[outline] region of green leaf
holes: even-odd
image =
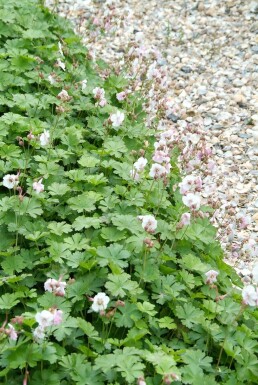
[[[95,205],[97,201],[101,200],[102,196],[101,194],[91,191],[78,195],[79,196],[75,197],[71,198],[67,201],[72,210],[74,210],[80,213],[84,211],[89,212],[90,212],[96,209]]]
[[[122,157],[122,154],[127,152],[128,151],[123,140],[118,136],[113,136],[112,138],[105,140],[104,144],[104,148],[108,154],[114,156],[118,158]]]
[[[130,253],[126,250],[124,249],[122,245],[118,244],[111,244],[111,245],[107,247],[103,246],[97,248],[97,256],[99,265],[103,267],[108,265],[112,263],[122,268],[124,268],[128,266],[128,262],[123,260],[128,260],[130,256]]]
[[[145,313],[151,316],[155,316],[156,313],[157,315],[157,311],[153,309],[155,309],[155,305],[152,304],[146,301],[142,302],[144,303],[137,303],[137,308],[143,313]]]
[[[84,228],[86,229],[92,227],[96,229],[99,229],[101,226],[101,219],[97,217],[92,217],[80,216],[76,218],[72,226],[76,231],[79,231],[83,229]]]
[[[166,328],[170,330],[178,328],[177,327],[177,325],[172,321],[175,321],[171,318],[167,316],[162,318],[158,320],[159,324],[159,327],[162,328]]]
[[[105,286],[114,297],[119,297],[123,298],[129,291],[132,294],[137,294],[135,293],[139,292],[138,286],[139,288],[138,283],[130,280],[130,275],[125,273],[124,273],[117,275],[109,274],[108,277],[109,281],[107,282]]]
[[[177,306],[176,309],[176,314],[181,320],[183,324],[189,328],[190,328],[195,324],[199,324],[201,323],[203,318],[204,318],[204,312],[201,310],[193,306],[192,303],[188,303],[181,306]]]
[[[207,370],[208,369],[211,367],[212,359],[212,357],[206,356],[205,353],[200,350],[194,349],[187,349],[187,350],[182,356],[184,363],[202,368]]]
[[[88,322],[81,318],[77,318],[77,324],[78,326],[88,337],[89,338],[97,340],[100,340],[98,333],[94,328],[92,324],[89,322]]]
[[[21,298],[24,296],[22,292],[18,292],[14,293],[7,293],[1,296],[0,299],[0,309],[3,310],[9,310],[19,303],[19,298]]]

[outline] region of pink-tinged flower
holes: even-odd
[[[116,97],[118,101],[122,101],[125,100],[125,99],[127,95],[125,91],[123,91],[121,92],[116,94]]]
[[[44,340],[45,336],[44,327],[40,326],[38,326],[33,332],[34,339],[38,342],[40,342]]]
[[[64,296],[65,294],[66,282],[64,282],[50,278],[44,284],[44,289],[47,291],[52,292],[57,296]]]
[[[58,67],[59,66],[64,72],[66,69],[65,63],[61,61],[62,60],[58,58],[56,63]]]
[[[181,183],[179,183],[180,191],[180,192],[182,195],[192,192],[200,191],[202,186],[202,181],[200,177],[197,177],[192,175],[188,175],[183,179]]]
[[[168,130],[163,132],[160,134],[160,139],[164,141],[168,144],[172,143],[175,139],[175,132],[172,130]]]
[[[139,172],[142,172],[144,169],[147,163],[147,159],[143,157],[140,157],[134,164],[134,166],[133,164],[135,170]]]
[[[183,213],[180,220],[179,224],[182,226],[186,226],[190,225],[191,214],[189,213]]]
[[[201,199],[199,195],[191,193],[188,194],[183,196],[182,199],[182,200],[185,205],[193,210],[198,210],[200,207],[201,203]]]
[[[54,318],[53,319],[53,325],[58,325],[62,323],[63,317],[62,319],[63,315],[63,311],[62,310],[58,310],[56,308],[53,314]]]
[[[159,70],[156,68],[156,64],[158,63],[155,62],[149,66],[146,76],[148,80],[156,79],[160,79],[161,78],[161,74]]]
[[[257,285],[258,283],[258,263],[256,263],[253,268],[252,271],[252,276],[253,280]]]
[[[154,233],[157,227],[157,221],[154,216],[150,215],[146,215],[144,216],[138,216],[138,220],[139,218],[142,222],[142,225],[143,229],[149,233]]]
[[[65,101],[65,102],[70,100],[71,98],[66,90],[62,90],[57,96],[57,98],[63,101]]]
[[[8,324],[9,328],[5,330],[5,332],[9,337],[12,340],[16,341],[18,337],[18,335],[14,327],[10,324]]]
[[[236,218],[238,219],[239,223],[239,225],[240,229],[244,229],[248,227],[248,225],[250,225],[252,220],[250,216],[246,215],[243,213],[237,213]]]
[[[41,146],[47,146],[50,142],[50,132],[47,130],[43,130],[45,131],[41,134],[39,138]]]
[[[53,325],[54,316],[51,312],[47,310],[43,310],[42,312],[36,314],[35,318],[39,325],[40,326],[43,328]]]
[[[140,175],[135,171],[137,170],[132,169],[134,170],[130,170],[130,176],[131,176],[133,180],[138,181],[139,181],[140,177]]]
[[[242,290],[242,296],[244,304],[251,306],[256,306],[258,303],[258,295],[256,290],[254,286],[250,285],[246,285]]]
[[[118,127],[123,123],[125,116],[126,115],[122,112],[119,111],[113,114],[111,114],[110,119],[112,123],[113,128],[114,127]]]
[[[137,385],[147,385],[143,377],[139,377],[137,383]]]
[[[206,284],[212,284],[216,282],[217,281],[217,277],[219,273],[220,272],[214,271],[216,270],[211,270],[205,273],[206,279]]]
[[[165,177],[168,173],[167,169],[163,166],[157,163],[154,163],[151,167],[151,168],[149,173],[150,177],[157,179]]]
[[[41,178],[38,182],[34,182],[33,184],[33,188],[38,194],[44,191],[44,185],[42,183],[43,178],[42,180]]]
[[[4,186],[9,189],[12,189],[18,186],[19,182],[19,176],[17,175],[12,174],[8,174],[4,176],[3,181],[3,186]]]
[[[258,246],[256,242],[253,238],[250,238],[247,243],[244,244],[242,248],[243,251],[249,253],[251,257],[257,257],[258,255]]]
[[[209,172],[210,171],[212,173],[214,173],[216,170],[216,164],[213,160],[209,160],[207,164],[207,168]]]
[[[167,152],[168,151],[167,147],[167,143],[165,139],[160,139],[159,141],[154,143],[154,147],[156,151],[163,151]]]
[[[162,163],[166,162],[166,163],[170,162],[170,158],[167,153],[168,152],[162,151],[155,151],[154,156],[152,158],[153,161],[157,163]]]
[[[48,81],[49,81],[51,85],[55,84],[56,82],[55,78],[50,74],[48,77]]]
[[[102,312],[106,309],[108,304],[110,300],[110,299],[105,293],[101,292],[100,291],[93,299],[93,303],[91,307],[94,312]]]
[[[103,88],[97,87],[93,89],[93,92],[92,90],[95,99],[100,100],[105,98],[105,90]]]
[[[87,85],[87,79],[85,79],[81,81],[81,90],[84,91],[86,89]]]

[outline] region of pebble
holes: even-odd
[[[111,64],[122,59],[122,51],[134,40],[136,31],[142,32],[144,46],[157,48],[163,53],[164,59],[159,59],[158,64],[163,70],[166,66],[170,83],[169,92],[177,107],[176,112],[168,115],[169,121],[183,127],[187,125],[186,119],[192,124],[204,129],[207,142],[214,148],[213,158],[218,168],[212,181],[220,186],[214,193],[213,199],[221,203],[217,213],[219,223],[226,223],[224,212],[227,202],[234,202],[236,212],[253,213],[253,220],[244,234],[243,239],[253,238],[257,240],[258,234],[257,194],[258,160],[257,131],[258,121],[258,97],[257,93],[258,75],[258,50],[257,29],[258,0],[229,0],[223,3],[219,0],[187,0],[178,0],[174,2],[170,0],[141,2],[134,0],[103,0],[99,1],[79,0],[62,0],[57,7],[60,14],[70,18],[79,32],[83,35],[83,39],[89,50],[94,50],[97,56]],[[109,31],[98,35],[97,39],[92,38],[91,32],[83,23],[84,18],[88,21],[93,17],[106,18],[105,12],[113,5],[113,11],[117,16]],[[227,239],[219,229],[221,244],[226,250],[228,262],[237,267],[243,261],[242,269],[247,268],[254,263],[254,258],[248,255],[242,256],[243,260],[233,257]],[[241,232],[233,238],[241,243]],[[230,222],[234,223],[236,215],[232,214]],[[45,0],[54,5],[55,0]]]

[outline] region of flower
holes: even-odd
[[[257,285],[258,283],[258,263],[256,263],[253,268],[252,272],[252,276],[253,280]]]
[[[58,67],[59,66],[64,72],[66,69],[65,62],[64,64],[61,60],[61,59],[58,58],[56,63]]]
[[[45,337],[44,328],[41,326],[39,326],[33,331],[33,335],[36,341],[39,341],[44,339]]]
[[[54,316],[51,312],[47,310],[43,310],[42,312],[36,314],[35,318],[39,325],[40,326],[43,328],[53,325]]]
[[[83,92],[86,88],[87,86],[87,79],[85,79],[81,81],[81,88]]]
[[[107,103],[106,99],[105,98],[105,90],[103,88],[97,87],[93,89],[93,94],[95,99],[98,100],[98,101],[97,105],[101,105],[99,106],[104,107]]]
[[[179,224],[182,226],[190,225],[190,221],[191,215],[190,213],[183,213],[180,220]]]
[[[121,92],[116,94],[116,97],[118,101],[123,101],[126,97],[127,95],[125,91],[123,91]]]
[[[95,295],[93,299],[93,303],[91,307],[93,311],[98,312],[102,312],[106,309],[108,304],[110,300],[110,299],[105,293],[101,292],[96,295]]]
[[[55,78],[50,74],[48,77],[48,81],[49,81],[51,85],[55,84],[56,82]]]
[[[138,216],[138,220],[139,218],[142,222],[142,226],[144,230],[150,233],[154,233],[157,227],[157,221],[153,215],[147,215],[143,216]]]
[[[43,192],[44,190],[44,185],[42,184],[42,180],[44,179],[40,179],[38,182],[34,182],[33,184],[33,188],[36,192],[37,193]]]
[[[143,377],[139,377],[137,383],[137,385],[147,385]]]
[[[214,270],[209,270],[209,271],[205,273],[206,279],[206,284],[212,284],[217,281],[217,275],[220,273]]]
[[[202,181],[200,177],[196,177],[192,175],[188,175],[183,179],[181,183],[179,183],[180,191],[181,194],[183,195],[188,193],[189,192],[193,192],[200,191],[202,186]]]
[[[150,176],[156,179],[158,179],[166,176],[168,173],[167,169],[163,166],[157,163],[154,163],[151,167],[151,169],[149,173]]]
[[[140,175],[135,171],[137,170],[130,170],[130,176],[131,176],[133,180],[138,181],[140,179]]]
[[[53,325],[58,325],[62,322],[63,312],[62,310],[55,309],[54,313],[53,314],[54,316],[53,321]]]
[[[57,98],[63,101],[69,101],[71,98],[66,90],[62,90],[57,96]]]
[[[113,114],[111,114],[110,119],[112,123],[113,128],[114,127],[118,127],[122,124],[123,120],[124,122],[125,114],[122,112],[119,111]]]
[[[64,55],[62,49],[62,45],[60,41],[58,43],[58,50],[61,56],[64,57]]]
[[[141,172],[143,171],[147,163],[147,159],[143,157],[141,157],[134,163],[133,167],[134,165],[134,169],[136,169],[136,171]]]
[[[155,151],[154,156],[152,158],[153,161],[158,163],[169,162],[170,162],[170,158],[167,153],[166,151]]]
[[[39,138],[41,146],[47,146],[49,144],[50,140],[50,132],[47,130],[43,130],[45,131],[41,134]]]
[[[244,304],[252,306],[254,306],[258,305],[258,294],[254,286],[250,285],[246,285],[242,290],[242,296]]]
[[[59,280],[58,281],[52,278],[50,278],[44,283],[44,287],[45,291],[53,292],[56,296],[64,296],[65,294],[66,282],[63,282]]]
[[[19,176],[17,175],[12,174],[8,174],[4,176],[3,181],[3,186],[8,187],[6,188],[11,189],[17,187],[19,183]]]
[[[198,210],[200,208],[201,200],[200,196],[196,194],[190,193],[186,194],[188,195],[183,196],[182,200],[185,205],[193,210]]]
[[[10,339],[16,341],[18,337],[18,335],[14,327],[10,324],[8,324],[9,328],[10,329],[6,329],[5,331],[7,335],[8,335]]]

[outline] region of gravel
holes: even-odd
[[[229,0],[225,2],[221,0],[179,0],[175,1],[167,0],[150,0],[146,2],[133,0],[91,0],[59,1],[55,8],[61,15],[70,18],[74,24],[76,32],[80,34],[88,49],[111,64],[123,61],[123,55],[137,34],[142,33],[146,45],[156,48],[164,55],[158,59],[158,66],[166,69],[169,80],[168,94],[173,100],[175,110],[168,117],[172,125],[185,121],[198,126],[205,132],[206,141],[213,147],[213,159],[217,164],[217,171],[212,180],[218,185],[212,197],[218,208],[213,223],[219,227],[219,237],[226,254],[226,261],[238,270],[249,269],[257,261],[258,217],[258,98],[257,88],[258,82],[258,1]],[[246,229],[234,229],[234,224],[239,213],[250,216],[252,220]],[[89,24],[94,18],[96,23],[105,21],[105,31],[101,34],[95,29],[89,30]],[[246,251],[246,246],[250,240],[256,242],[256,252]],[[47,6],[53,7],[53,2],[47,1]]]

